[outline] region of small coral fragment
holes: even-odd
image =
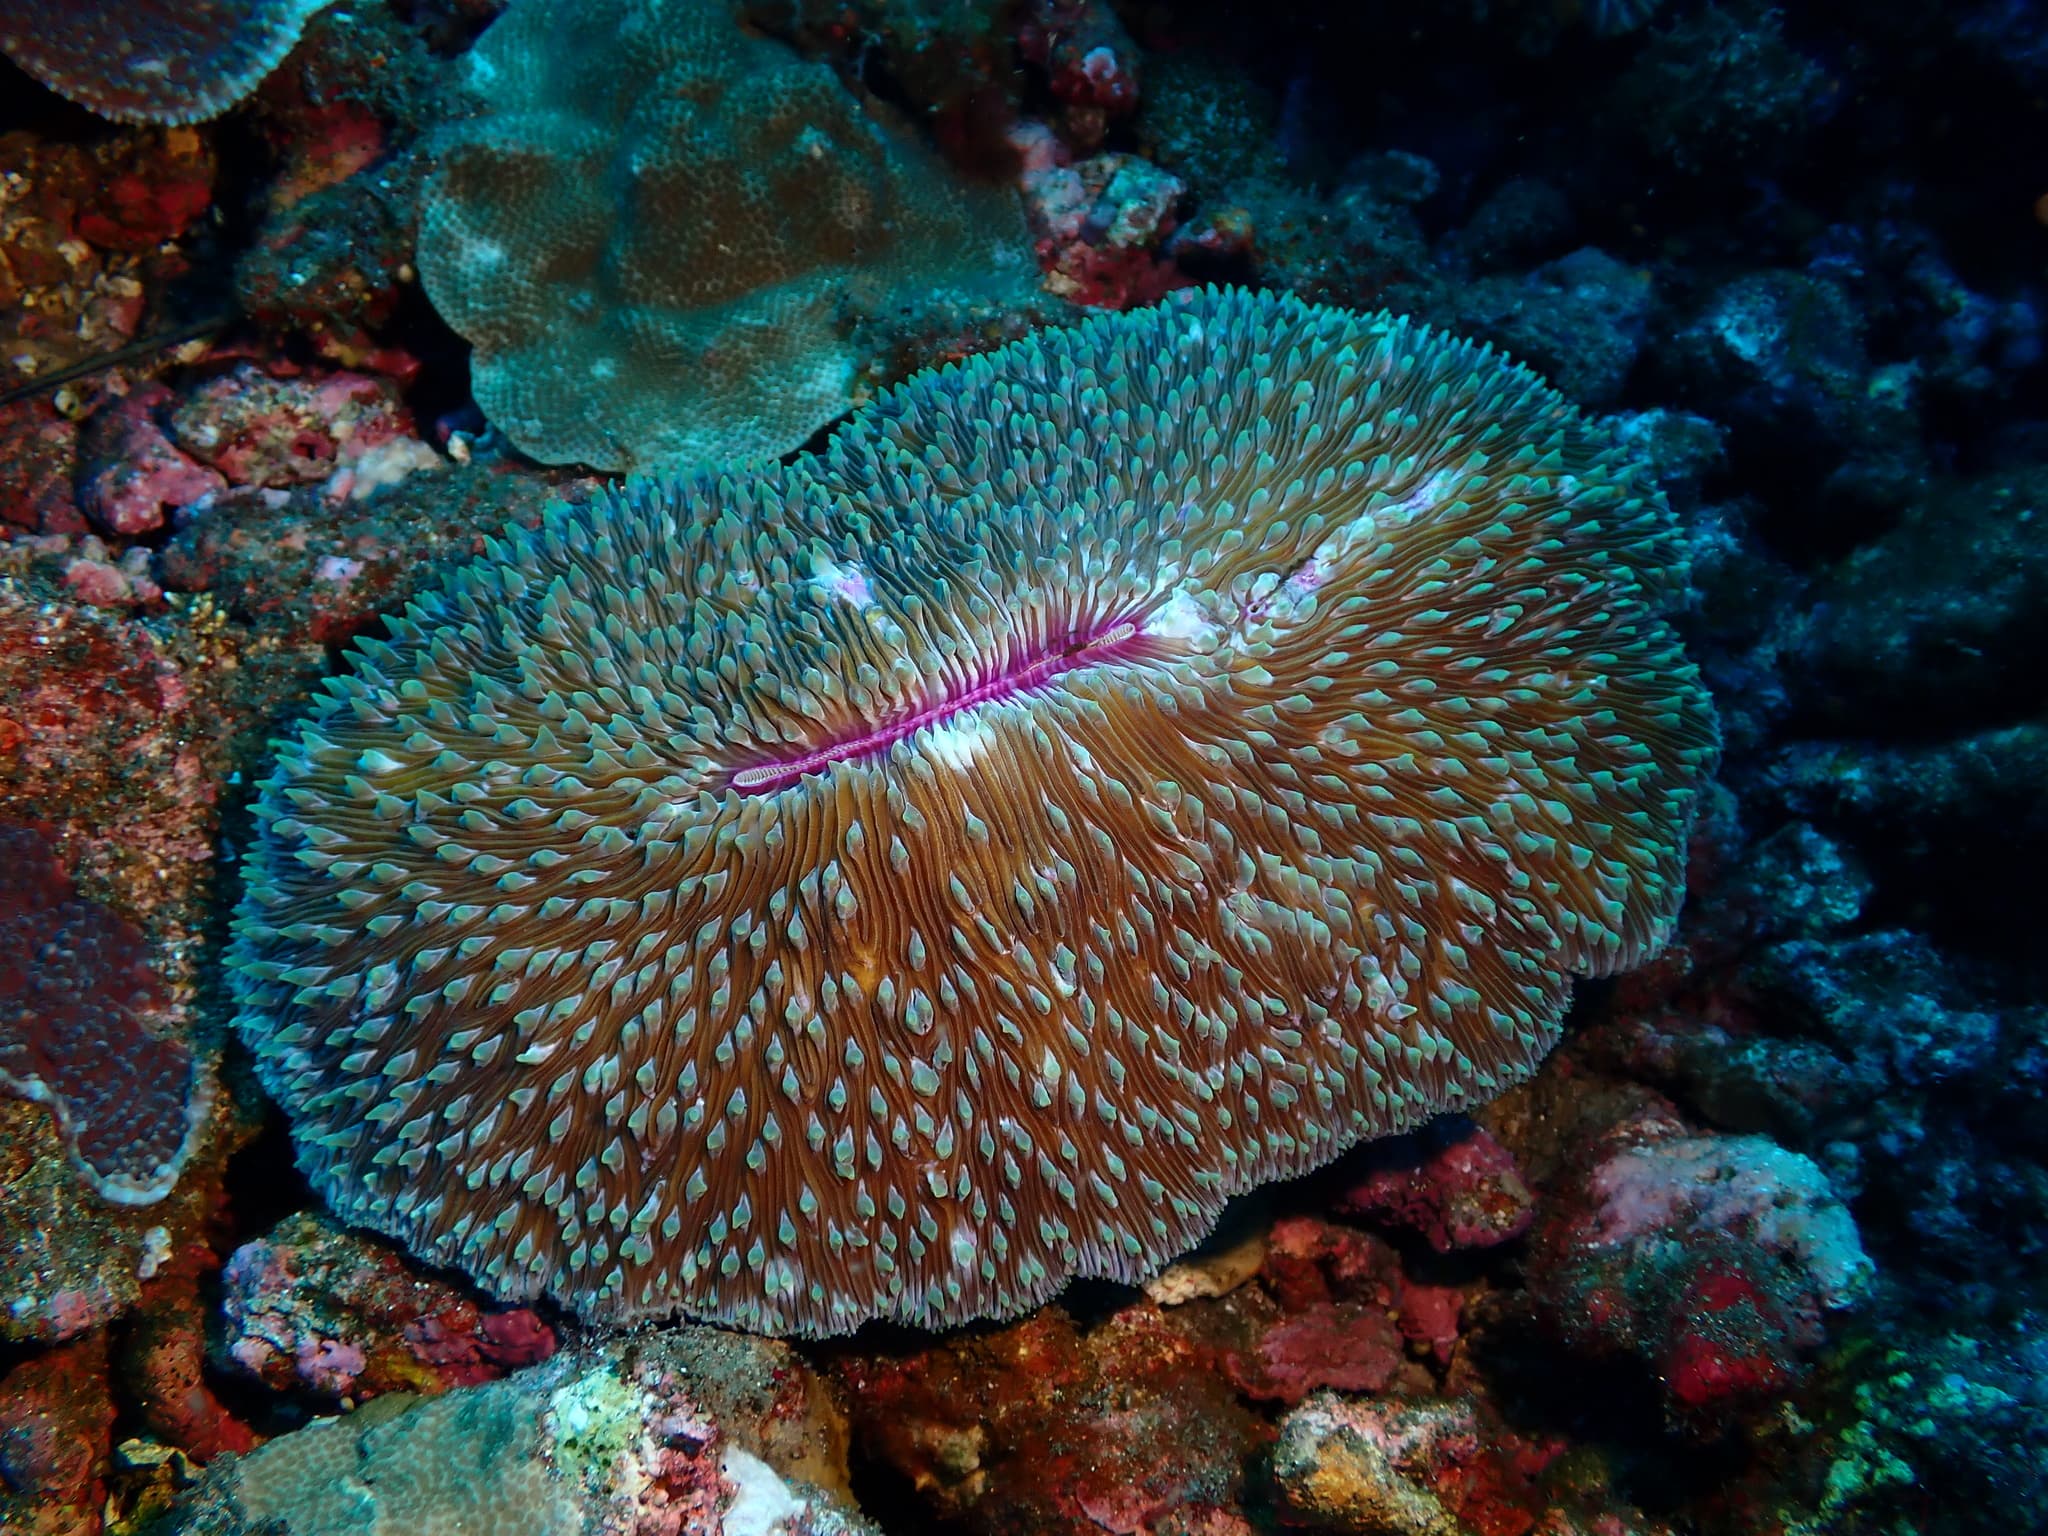
[[[148,1204],[168,1194],[188,1157],[211,1100],[211,1083],[188,1044],[163,1031],[170,998],[150,968],[142,935],[130,924],[94,903],[75,897],[45,838],[32,827],[0,824],[0,1089],[50,1106],[67,1152],[96,1193],[118,1204]]]
[[[291,50],[307,21],[327,0],[45,0],[0,0],[0,51],[52,90],[115,121],[178,124],[215,118],[246,96]]]

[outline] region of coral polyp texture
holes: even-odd
[[[242,1031],[295,1128],[307,1173],[342,1217],[393,1233],[510,1298],[546,1293],[601,1319],[685,1312],[766,1332],[838,1333],[877,1316],[936,1326],[1027,1309],[1076,1275],[1139,1278],[1203,1237],[1228,1197],[1526,1077],[1555,1038],[1574,976],[1631,967],[1662,946],[1681,898],[1684,844],[1717,737],[1709,700],[1659,610],[1685,583],[1672,514],[1602,433],[1527,370],[1411,322],[1213,290],[1016,343],[888,391],[794,465],[627,487],[518,531],[351,655],[263,781],[233,955]]]
[[[123,122],[177,124],[201,121],[220,115],[250,93],[286,56],[310,19],[331,0],[0,0],[0,51],[44,85],[100,115]]]
[[[960,184],[911,136],[864,107],[825,65],[742,29],[718,0],[517,0],[470,54],[469,84],[482,111],[443,134],[422,202],[419,272],[438,311],[473,345],[472,382],[478,404],[522,451],[547,463],[579,462],[610,470],[673,468],[789,451],[850,407],[867,358],[907,311],[932,310],[944,297],[1001,299],[1035,278],[1014,195]]]
[[[104,1199],[125,1205],[153,1204],[171,1191],[211,1107],[212,1080],[203,1063],[173,1028],[176,1016],[168,990],[150,967],[144,938],[132,924],[74,893],[46,838],[34,827],[0,822],[0,1091],[49,1106],[65,1151],[91,1188]]]

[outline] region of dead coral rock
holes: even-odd
[[[1024,8],[1017,40],[1018,54],[1044,70],[1051,93],[1062,103],[1063,135],[1071,142],[1090,149],[1100,144],[1112,120],[1136,108],[1140,93],[1139,52],[1107,0],[1031,0]]]
[[[1163,1309],[1227,1295],[1253,1279],[1259,1272],[1266,1257],[1266,1233],[1256,1228],[1233,1241],[1205,1244],[1202,1249],[1174,1263],[1143,1284],[1145,1296]]]
[[[69,866],[94,899],[106,899],[164,943],[174,985],[182,979],[185,942],[198,923],[197,903],[210,860],[218,779],[206,766],[224,723],[208,693],[215,679],[199,675],[145,627],[54,597],[39,601],[32,591],[0,587],[0,795],[13,817],[54,826]]]
[[[806,1466],[749,1408],[756,1401],[784,1402],[794,1381],[811,1394],[822,1390],[793,1353],[768,1341],[740,1341],[737,1357],[709,1330],[686,1329],[623,1340],[557,1358],[505,1380],[466,1388],[424,1402],[393,1395],[344,1418],[317,1421],[249,1455],[216,1464],[170,1526],[184,1536],[309,1536],[343,1529],[488,1531],[497,1536],[759,1536],[873,1536],[845,1499],[804,1479]]]
[[[344,642],[444,574],[450,564],[481,554],[486,540],[512,522],[532,524],[551,498],[581,499],[592,483],[498,472],[479,463],[406,479],[365,502],[339,499],[316,489],[234,491],[220,498],[171,539],[158,562],[159,578],[172,591],[208,593],[219,608],[264,632],[327,645]]]
[[[974,300],[1002,307],[1027,289],[1029,266],[1014,198],[958,183],[906,132],[870,111],[824,66],[743,29],[711,0],[526,0],[490,27],[469,59],[479,114],[442,135],[423,198],[419,272],[437,308],[474,346],[473,383],[480,406],[521,450],[545,462],[637,469],[785,453],[855,402],[865,353],[848,339],[866,322],[885,318],[922,332],[932,312]]]
[[[1232,1391],[1205,1348],[1152,1306],[1139,1303],[1085,1333],[1057,1306],[992,1334],[960,1336],[910,1356],[848,1356],[839,1363],[859,1444],[916,1488],[932,1515],[963,1531],[979,1533],[1192,1530],[1238,1509],[1245,1463],[1262,1444],[1265,1432]]]
[[[281,487],[322,481],[375,451],[412,434],[412,419],[391,381],[348,372],[282,378],[246,364],[205,382],[185,396],[170,415],[170,427],[179,447],[238,486]]]
[[[267,191],[269,213],[235,271],[236,294],[246,314],[308,334],[323,355],[359,367],[375,346],[369,333],[390,319],[408,278],[417,241],[421,135],[442,121],[448,109],[448,66],[390,6],[337,8],[313,20],[301,45],[258,93],[252,114],[277,166]]]
[[[129,1313],[144,1297],[170,1255],[210,1223],[223,1201],[221,1175],[226,1137],[217,1134],[202,1160],[187,1169],[165,1201],[150,1206],[114,1205],[84,1195],[77,1172],[63,1155],[47,1108],[0,1094],[0,1227],[9,1237],[0,1247],[0,1339],[46,1343],[73,1339]]]
[[[113,134],[92,146],[47,142],[28,132],[0,133],[0,387],[31,381],[133,339],[142,320],[151,279],[179,270],[184,260],[169,242],[192,222],[207,204],[212,173],[211,158],[190,132]]]
[[[1075,163],[1042,123],[1020,123],[1010,136],[1022,162],[1020,181],[1047,292],[1088,307],[1120,309],[1148,302],[1189,282],[1160,251],[1175,226],[1184,184],[1140,156],[1105,152]]]
[[[1325,1395],[1299,1407],[1283,1422],[1272,1460],[1272,1478],[1279,1508],[1292,1520],[1316,1530],[1355,1536],[1470,1536],[1471,1529],[1428,1488],[1408,1474],[1407,1468],[1428,1450],[1428,1441],[1453,1433],[1473,1433],[1455,1414],[1409,1408],[1391,1412]]]
[[[235,717],[218,683],[247,673],[206,674],[149,627],[94,610],[27,582],[0,583],[0,804],[57,849],[71,895],[52,895],[46,862],[32,866],[17,852],[11,879],[42,870],[31,927],[65,914],[66,941],[11,973],[8,985],[43,1025],[44,1076],[55,1075],[74,1108],[99,1105],[91,1121],[116,1138],[139,1126],[185,1122],[173,1096],[128,1098],[146,1061],[182,1071],[186,1084],[208,1068],[216,1046],[194,1006],[218,786]],[[219,1163],[226,1153],[230,1116],[217,1119],[202,1157],[159,1205],[122,1206],[91,1196],[65,1152],[49,1107],[0,1098],[0,1292],[0,1336],[28,1339],[65,1338],[119,1315],[134,1304],[164,1251],[203,1225],[219,1202]],[[138,1049],[91,1051],[90,1037],[116,1027]],[[61,1003],[52,1025],[46,1008],[52,995]],[[111,990],[123,976],[132,979],[127,995]]]
[[[950,161],[962,165],[1002,166],[1001,139],[1010,122],[1021,83],[1013,44],[1014,0],[952,0],[944,6],[905,5],[899,0],[742,0],[741,13],[752,27],[790,42],[812,57],[832,58],[842,78],[854,81],[879,63],[906,102],[920,114]]]
[[[1291,1526],[1352,1536],[1502,1536],[1502,1532],[1570,1536],[1596,1531],[1615,1536],[1658,1530],[1613,1496],[1597,1468],[1576,1466],[1565,1457],[1562,1439],[1529,1439],[1503,1422],[1483,1398],[1451,1397],[1365,1400],[1324,1393],[1292,1411],[1283,1422],[1270,1466],[1274,1501]]]
[[[206,1368],[206,1339],[214,1303],[210,1281],[221,1263],[209,1241],[197,1235],[173,1243],[168,1236],[151,1247],[148,1258],[155,1265],[135,1316],[119,1331],[115,1365],[127,1404],[144,1432],[191,1461],[202,1464],[225,1452],[247,1452],[258,1442],[255,1433],[216,1394]]]

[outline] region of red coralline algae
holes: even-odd
[[[146,383],[99,409],[87,423],[82,448],[84,463],[79,502],[93,522],[114,535],[135,536],[163,526],[171,514],[227,488],[225,477],[186,454],[169,437],[157,414],[171,406],[174,396],[161,384]]]
[[[401,1391],[430,1394],[503,1376],[554,1354],[555,1332],[528,1309],[486,1314],[464,1295],[441,1281],[415,1275],[392,1249],[302,1214],[235,1251],[222,1274],[225,1359],[274,1389],[361,1400]]]
[[[1367,1150],[1362,1159],[1369,1171],[1343,1195],[1339,1208],[1418,1235],[1439,1253],[1494,1246],[1525,1233],[1535,1215],[1535,1202],[1512,1157],[1490,1134],[1471,1123],[1453,1121],[1456,1130],[1448,1137],[1439,1127]]]
[[[1401,1285],[1399,1256],[1387,1243],[1369,1233],[1309,1216],[1290,1216],[1275,1222],[1269,1234],[1261,1278],[1266,1288],[1286,1311],[1298,1311],[1339,1298],[1371,1301],[1384,1307],[1392,1303]]]
[[[1355,1303],[1318,1303],[1264,1331],[1250,1358],[1233,1356],[1227,1364],[1232,1381],[1251,1398],[1293,1404],[1324,1387],[1352,1392],[1376,1392],[1388,1387],[1406,1356],[1402,1331],[1385,1309]]]
[[[0,405],[0,523],[32,533],[75,534],[84,532],[87,525],[77,506],[73,490],[79,435],[78,428],[44,400],[32,397]]]
[[[100,1529],[116,1413],[107,1378],[106,1336],[97,1333],[77,1342],[44,1351],[0,1374],[0,1530],[31,1536],[96,1536]]]
[[[329,0],[66,0],[58,6],[31,0],[0,0],[0,51],[48,87],[106,117],[128,122],[189,123],[219,115],[248,93],[287,53],[306,23]]]
[[[32,827],[0,823],[0,1088],[49,1106],[66,1150],[94,1192],[121,1205],[151,1203],[169,1192],[192,1149],[211,1102],[211,1080],[189,1045],[164,1031],[169,997],[152,970],[143,937],[132,925],[94,903],[77,898],[44,835]]]
[[[81,601],[102,608],[122,608],[152,603],[163,595],[151,572],[150,552],[140,545],[129,548],[118,561],[108,558],[110,551],[96,536],[89,535],[78,544],[77,554],[66,562],[61,580],[66,590]]]
[[[76,227],[79,237],[107,251],[145,253],[184,235],[211,208],[216,165],[210,148],[197,132],[175,130],[166,133],[139,135],[125,142],[126,152],[102,164],[79,211]]]
[[[1708,1430],[1794,1379],[1801,1359],[1823,1340],[1826,1316],[1853,1303],[1867,1286],[1871,1269],[1850,1218],[1813,1162],[1758,1137],[1697,1134],[1655,1103],[1606,1131],[1583,1156],[1587,1171],[1575,1176],[1531,1241],[1530,1294],[1543,1318],[1571,1345],[1598,1355],[1633,1355],[1655,1370],[1674,1421]]]

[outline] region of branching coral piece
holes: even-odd
[[[991,293],[1034,276],[1013,196],[959,186],[916,141],[864,109],[826,66],[742,30],[719,0],[517,0],[470,54],[471,86],[484,112],[444,134],[423,203],[419,270],[435,306],[474,347],[473,390],[487,414],[525,452],[540,459],[619,470],[788,452],[851,405],[865,353],[856,336],[864,324],[947,290]]]
[[[310,18],[330,0],[0,0],[0,51],[50,89],[116,121],[172,124],[196,122],[220,115],[251,92],[287,55]]]
[[[938,1325],[1025,1309],[1077,1274],[1138,1278],[1202,1238],[1228,1197],[1526,1077],[1556,1036],[1573,976],[1629,968],[1662,946],[1680,900],[1686,836],[1717,742],[1708,699],[1658,610],[1685,580],[1674,519],[1606,437],[1527,371],[1413,324],[1237,292],[1212,292],[1008,346],[879,397],[817,457],[747,475],[640,484],[517,533],[355,653],[263,782],[235,951],[243,1033],[294,1124],[310,1177],[341,1215],[397,1234],[508,1297],[548,1292],[597,1317],[689,1312],[765,1331],[842,1332],[875,1315]]]
[[[150,967],[142,936],[131,924],[73,893],[45,838],[33,828],[0,823],[0,1089],[50,1106],[66,1150],[96,1193],[118,1204],[148,1204],[170,1193],[211,1104],[211,1081],[189,1046],[166,1030],[170,998]]]

